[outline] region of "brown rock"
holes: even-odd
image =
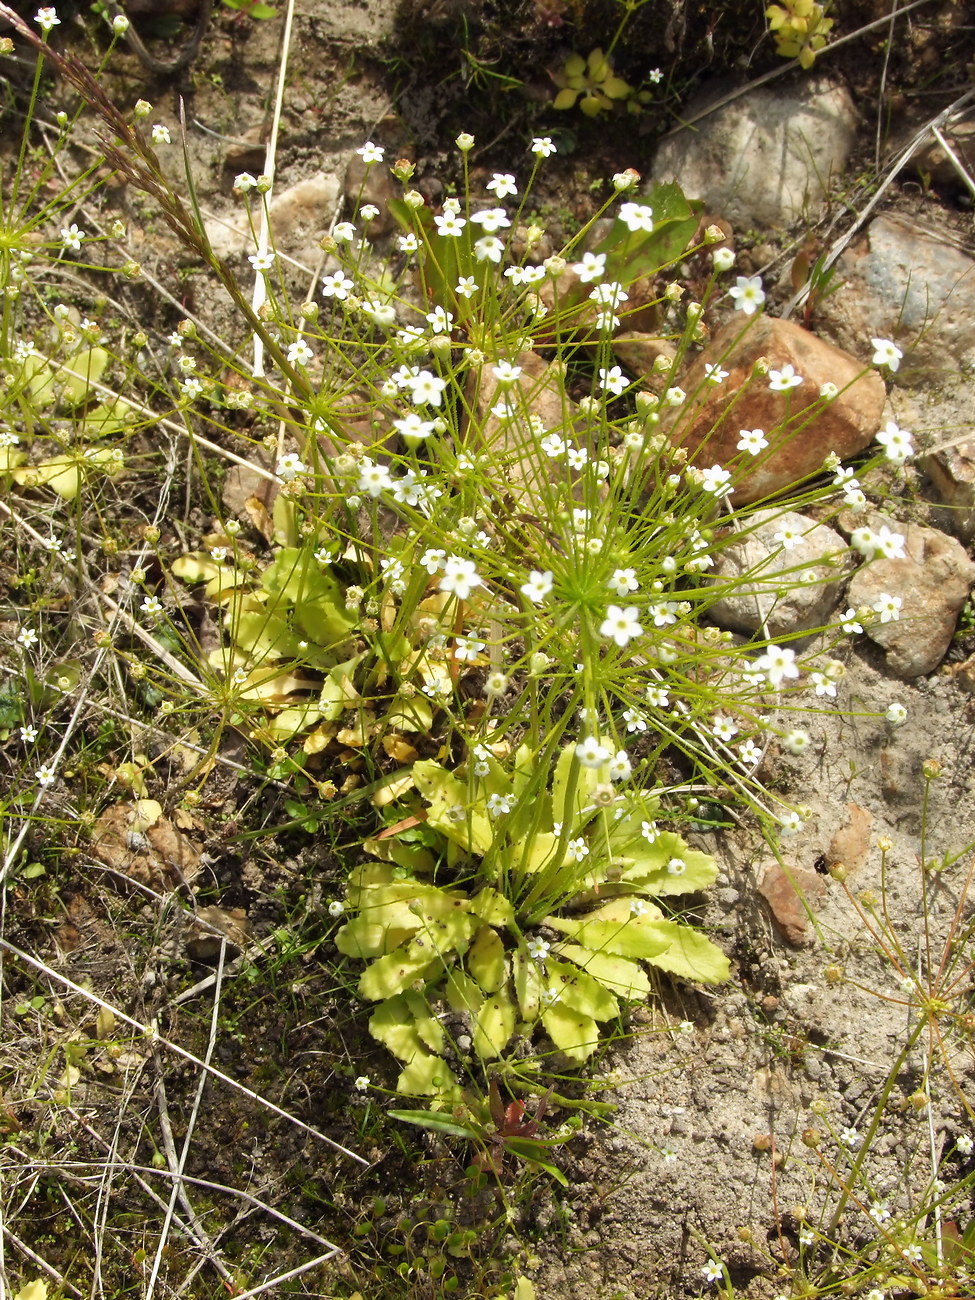
[[[536,485],[545,480],[555,483],[565,472],[561,463],[548,457],[539,449],[537,437],[528,426],[528,414],[537,416],[548,430],[555,430],[570,439],[576,414],[575,404],[567,397],[561,373],[535,352],[524,352],[516,358],[523,372],[513,386],[499,387],[489,362],[469,378],[467,398],[474,410],[473,425],[519,505],[532,509],[538,500]],[[507,394],[508,402],[519,414],[511,421],[501,421],[489,411]]]
[[[975,535],[975,440],[969,439],[935,452],[924,458],[922,464],[942,501],[953,509],[952,526],[964,540],[971,541]]]
[[[805,946],[812,941],[808,920],[807,908],[814,902],[822,898],[824,891],[824,881],[816,872],[800,868],[793,868],[787,873],[779,863],[772,863],[766,866],[758,885],[758,892],[768,905],[773,919],[787,942],[796,947]]]
[[[666,371],[655,370],[655,365],[661,357],[666,362],[668,371],[678,352],[675,343],[671,340],[654,335],[628,330],[615,336],[612,342],[614,357],[640,381],[649,381],[656,392],[663,387]]]
[[[733,505],[747,504],[780,491],[821,468],[830,451],[845,460],[868,445],[880,427],[886,395],[884,383],[875,371],[865,369],[859,361],[791,322],[763,316],[746,326],[739,316],[718,332],[684,377],[681,385],[689,395],[688,403],[665,416],[667,431],[674,444],[688,449],[692,462],[702,466],[745,464],[747,469],[733,496]],[[771,391],[766,377],[754,374],[755,363],[762,357],[775,371],[791,364],[804,383],[785,393]],[[751,463],[752,458],[736,449],[741,429],[761,428],[772,445]],[[728,371],[728,378],[718,385],[707,383],[705,365],[709,363]],[[831,403],[819,398],[820,385],[831,381],[842,391]]]
[[[975,580],[975,565],[960,543],[937,530],[914,524],[903,526],[906,555],[903,559],[878,558],[861,567],[848,586],[848,604],[858,609],[872,605],[885,593],[900,596],[902,602],[899,618],[884,624],[876,622],[866,627],[867,634],[886,651],[887,666],[904,679],[931,673],[941,662],[949,646],[960,611]]]
[[[853,803],[848,803],[849,823],[836,831],[831,840],[826,855],[828,864],[831,866],[842,863],[848,870],[855,870],[864,864],[870,848],[870,836],[873,820],[869,811]]]
[[[942,145],[933,136],[920,146],[911,159],[912,168],[925,180],[940,185],[962,187],[963,183],[955,165]],[[967,168],[969,173],[975,172],[975,113],[970,112],[952,119],[942,130],[942,134],[963,167]]]

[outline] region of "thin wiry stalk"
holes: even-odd
[[[187,1122],[182,1148],[177,1158],[168,1111],[165,1088],[165,1075],[158,1049],[154,1049],[157,1072],[156,1096],[167,1159],[174,1174],[174,1183],[161,1230],[146,1290],[146,1300],[152,1299],[167,1242],[177,1199],[181,1202],[200,1239],[206,1244],[214,1266],[228,1284],[233,1285],[231,1274],[217,1254],[186,1193],[183,1178],[207,1078],[206,1072],[201,1073]],[[209,1065],[216,1045],[227,938],[221,937],[209,1033],[204,1059],[205,1066]]]
[[[80,996],[92,1004],[111,1012],[120,1021],[129,1025],[151,1042],[155,1042],[244,1095],[254,1102],[282,1118],[334,1150],[364,1167],[368,1167],[369,1161],[329,1137],[313,1126],[303,1121],[212,1065],[206,1063],[193,1053],[162,1035],[153,1027],[148,1026],[74,981],[4,938],[0,936],[0,948],[27,964],[64,988]]]

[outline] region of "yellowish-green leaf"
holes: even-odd
[[[466,958],[467,969],[486,993],[493,994],[499,990],[506,979],[506,966],[504,945],[497,931],[487,925],[483,925],[476,934]]]
[[[386,1046],[389,1051],[401,1061],[408,1062],[424,1050],[405,995],[399,995],[386,1001],[374,1011],[369,1021],[369,1029],[371,1036]]]
[[[0,447],[0,474],[9,473],[25,463],[27,459],[26,453],[12,446],[7,447]]]
[[[541,1018],[546,1031],[556,1046],[575,1063],[582,1063],[591,1055],[598,1045],[599,1033],[595,1019],[562,1004],[556,1003],[542,1011]]]
[[[296,658],[300,653],[300,645],[302,638],[295,634],[281,615],[261,609],[242,611],[231,626],[231,633],[237,646],[247,654],[259,659],[274,658]]]
[[[14,471],[14,479],[19,484],[33,487],[38,486],[50,486],[63,500],[74,500],[80,490],[82,479],[82,471],[76,458],[68,455],[59,455],[30,466],[24,466]]]
[[[519,950],[512,954],[512,969],[515,992],[522,1017],[527,1022],[531,1023],[537,1020],[540,1011],[542,998],[545,991],[545,984],[540,973],[538,964],[523,951]]]
[[[513,1035],[515,1024],[515,1009],[506,989],[502,989],[495,995],[485,1000],[476,1017],[472,1042],[473,1049],[483,1059],[495,1059],[501,1054]]]
[[[417,695],[407,698],[398,695],[393,701],[385,719],[389,727],[403,731],[425,733],[432,727],[434,713],[432,704],[425,696]]]
[[[322,648],[341,643],[348,635],[355,622],[354,615],[346,608],[343,588],[334,576],[321,570],[310,551],[283,546],[262,576],[262,587],[270,594],[293,605],[295,623],[307,637]]]
[[[440,964],[428,952],[420,954],[407,945],[398,948],[375,961],[363,971],[359,981],[360,996],[372,1001],[384,1000],[403,992],[413,981],[424,977]]]
[[[47,1282],[41,1279],[37,1279],[23,1286],[16,1294],[13,1300],[47,1300],[48,1296],[48,1286]]]
[[[321,711],[313,700],[305,704],[284,709],[272,717],[267,724],[267,734],[270,739],[280,742],[291,739],[321,719]]]
[[[596,1020],[608,1020],[616,1016],[620,1010],[616,997],[597,979],[569,964],[549,959],[546,964],[549,991],[557,995],[557,1001],[573,1010]]]
[[[591,794],[600,780],[598,770],[582,766],[575,754],[575,745],[571,743],[563,748],[556,762],[552,786],[552,820],[564,827],[575,828],[581,821],[581,810],[592,806]]]
[[[412,771],[417,788],[429,805],[428,822],[452,841],[468,851],[483,855],[490,849],[493,841],[493,831],[487,813],[481,810],[469,807],[469,788],[435,761],[424,760],[414,764]],[[466,809],[465,818],[455,820],[447,811],[459,808]]]
[[[86,400],[102,377],[110,359],[109,353],[102,347],[97,346],[81,350],[67,360],[54,376],[54,384],[63,384],[63,400],[65,404],[73,406]]]
[[[728,978],[730,971],[728,959],[720,949],[704,935],[690,927],[674,921],[664,921],[649,922],[645,929],[668,943],[662,953],[649,959],[653,965],[685,979],[711,983],[723,982]]]
[[[580,967],[615,995],[629,1001],[641,1000],[652,992],[652,984],[645,972],[634,961],[604,953],[597,953],[570,943],[561,943],[553,950],[560,956]]]
[[[572,108],[578,97],[578,90],[567,87],[559,91],[553,102],[552,106],[555,110],[564,111]]]
[[[543,923],[565,934],[580,945],[593,951],[637,959],[648,959],[656,956],[668,948],[668,939],[649,930],[646,919],[632,914],[629,899],[622,898],[613,900],[583,918],[548,916]]]
[[[401,1072],[397,1081],[397,1091],[404,1095],[413,1095],[436,1096],[451,1100],[459,1099],[460,1089],[455,1075],[443,1060],[438,1056],[425,1053],[417,1053]]]
[[[367,960],[389,954],[408,942],[418,927],[419,922],[407,928],[396,926],[362,913],[344,924],[335,935],[335,945],[342,954],[354,958]]]
[[[514,906],[506,897],[491,887],[484,887],[472,899],[470,910],[488,925],[498,927],[513,926],[515,919]]]
[[[408,1007],[413,1017],[419,1039],[430,1051],[439,1055],[443,1053],[445,1045],[445,1037],[442,1024],[433,1013],[426,998],[417,992],[407,992],[405,996]]]
[[[484,1000],[484,996],[477,984],[467,973],[456,966],[450,973],[445,984],[445,991],[448,1004],[455,1013],[469,1015],[473,1018],[480,1009]]]

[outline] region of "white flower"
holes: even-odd
[[[420,558],[420,565],[432,576],[441,570],[444,566],[446,559],[446,551],[442,549],[435,549],[431,548],[426,550]]]
[[[580,283],[589,283],[601,278],[605,271],[606,259],[606,253],[596,254],[590,252],[585,252],[580,262],[572,265],[572,270],[578,276]]]
[[[544,960],[548,956],[551,946],[546,940],[540,937],[534,936],[526,941],[526,947],[529,958],[538,961]]]
[[[701,486],[704,491],[711,493],[717,498],[725,497],[734,493],[734,488],[730,484],[731,472],[716,464],[701,472]]]
[[[728,376],[729,372],[721,368],[720,364],[710,363],[705,363],[704,369],[706,382],[713,385],[720,385]]]
[[[486,189],[494,193],[498,201],[510,196],[517,195],[518,191],[515,177],[509,173],[494,173],[491,181],[487,183]]]
[[[329,915],[335,919],[345,914],[345,906],[343,902],[337,900],[329,902],[327,909]]]
[[[233,185],[233,189],[235,193],[242,194],[252,190],[257,184],[256,178],[250,172],[242,172],[236,176]]]
[[[761,278],[757,276],[750,277],[738,276],[735,285],[728,291],[730,297],[734,300],[735,308],[747,315],[752,315],[764,304],[765,298]]]
[[[78,227],[77,223],[73,223],[68,227],[60,230],[61,235],[65,248],[75,251],[79,251],[81,247],[82,242],[86,237],[86,232]]]
[[[659,834],[657,826],[655,822],[645,820],[641,822],[641,833],[642,837],[652,844],[657,840]]]
[[[350,242],[355,238],[356,232],[354,224],[349,221],[344,221],[336,224],[332,231],[333,237],[339,242]]]
[[[470,299],[477,290],[477,284],[475,278],[471,276],[461,276],[455,287],[455,292],[460,296],[466,299]]]
[[[798,532],[792,527],[788,525],[784,525],[781,529],[774,534],[774,540],[780,543],[785,552],[792,549],[802,540],[802,534]]]
[[[883,592],[871,606],[872,610],[880,615],[880,624],[886,624],[890,622],[899,620],[902,603],[902,597]]]
[[[25,649],[31,649],[39,643],[39,637],[36,631],[32,628],[25,627],[20,629],[16,638],[17,643]]]
[[[430,436],[435,430],[435,423],[431,421],[425,421],[416,412],[410,412],[406,416],[393,420],[393,425],[397,430],[407,441],[410,446]]]
[[[535,604],[541,603],[553,588],[553,576],[552,571],[533,571],[529,573],[528,580],[520,586],[519,591]]]
[[[535,137],[532,142],[531,149],[532,153],[541,158],[547,158],[556,153],[556,148],[551,138],[547,137]]]
[[[773,645],[756,660],[754,665],[757,670],[765,674],[770,684],[777,687],[787,678],[797,678],[799,674],[799,669],[795,662],[795,651],[788,647]]]
[[[392,304],[378,299],[370,299],[362,302],[361,311],[374,323],[382,327],[393,327],[396,323],[396,316],[395,309]]]
[[[315,356],[313,351],[305,339],[299,339],[289,345],[287,352],[287,359],[289,363],[305,365]]]
[[[485,235],[477,240],[473,247],[474,256],[477,261],[489,261],[495,264],[500,263],[504,250],[504,246],[500,239],[493,235]]]
[[[970,1135],[966,1133],[962,1133],[957,1136],[955,1142],[956,1149],[962,1154],[966,1156],[970,1155],[975,1147],[975,1143]]]
[[[52,764],[41,764],[35,773],[35,777],[39,785],[43,788],[49,787],[56,780],[56,767]]]
[[[797,834],[802,828],[802,819],[799,813],[793,810],[782,815],[779,820],[779,831],[782,836],[787,837]]]
[[[634,568],[617,568],[607,581],[607,585],[620,597],[624,597],[638,589],[639,585]]]
[[[622,607],[611,604],[607,609],[605,618],[601,624],[599,631],[600,635],[613,641],[619,647],[624,647],[633,639],[643,634],[643,629],[639,622],[639,610],[633,606]]]
[[[566,859],[570,862],[579,862],[589,855],[589,847],[583,838],[581,837],[569,841],[566,847]]]
[[[891,1217],[891,1213],[888,1205],[884,1202],[874,1202],[870,1207],[868,1211],[869,1217],[879,1226],[889,1221]]]
[[[483,641],[468,637],[458,636],[455,640],[455,659],[474,663],[480,653],[484,651],[487,644]]]
[[[492,818],[497,818],[510,812],[513,806],[514,800],[513,796],[494,793],[489,796],[487,802],[487,811]]]
[[[903,355],[902,351],[890,340],[872,337],[871,342],[874,349],[872,364],[879,366],[887,366],[892,372],[897,370]]]
[[[620,749],[609,761],[608,768],[611,781],[619,781],[628,780],[632,774],[632,764],[629,756],[624,749]]]
[[[782,740],[783,747],[790,753],[794,755],[799,755],[805,751],[811,743],[811,739],[808,733],[804,729],[797,728],[790,731]]]
[[[277,461],[276,474],[284,481],[289,481],[308,471],[306,467],[297,454],[293,453],[286,453]]]
[[[649,911],[649,905],[644,899],[636,898],[631,898],[630,903],[630,911],[631,915],[636,916],[646,915]]]
[[[142,612],[148,617],[153,618],[157,618],[163,614],[163,606],[160,600],[155,596],[148,596],[143,599],[141,606]]]
[[[171,144],[171,135],[169,129],[165,125],[159,124],[154,124],[151,130],[151,139],[154,144]]]
[[[863,628],[858,619],[857,611],[852,608],[848,608],[841,617],[841,628],[844,633],[850,635],[863,634]]]
[[[437,306],[431,312],[426,314],[425,319],[430,326],[433,334],[449,334],[453,324],[453,315],[445,310],[442,306]]]
[[[706,1281],[711,1282],[716,1282],[721,1280],[723,1276],[723,1270],[721,1264],[713,1259],[709,1259],[708,1263],[704,1265],[701,1271]]]
[[[522,367],[502,359],[492,367],[492,373],[499,385],[504,386],[512,385],[519,379],[523,372]]]
[[[654,228],[652,208],[644,204],[633,202],[626,202],[620,207],[619,218],[631,232],[643,231],[648,233],[652,232]]]
[[[539,445],[541,450],[548,456],[553,459],[559,459],[565,455],[567,451],[567,446],[565,442],[559,434],[553,432],[548,434],[541,440]]]
[[[769,445],[762,429],[756,428],[751,430],[741,429],[739,439],[737,443],[737,449],[748,452],[752,455],[757,455]]]
[[[400,252],[409,253],[417,251],[420,246],[418,237],[412,233],[408,233],[398,237],[397,242],[397,247]]]
[[[847,1126],[840,1130],[839,1139],[843,1145],[855,1148],[861,1144],[862,1138],[857,1129],[852,1126]]]
[[[475,588],[484,585],[474,562],[451,554],[444,563],[444,571],[439,583],[439,590],[454,595],[460,600],[467,600]]]
[[[726,272],[732,268],[735,262],[735,253],[730,249],[726,247],[722,247],[712,250],[712,261],[715,271],[718,273]]]
[[[754,741],[750,739],[740,745],[738,751],[740,761],[748,767],[760,761],[762,756],[762,751]]]
[[[610,752],[594,737],[590,737],[576,745],[575,753],[578,760],[583,767],[591,769],[598,768],[610,758]]]
[[[612,396],[619,396],[626,390],[628,383],[622,372],[620,367],[617,365],[610,368],[599,367],[598,373],[601,386]]]
[[[388,466],[373,462],[369,457],[364,457],[359,464],[359,471],[356,488],[358,492],[365,492],[374,499],[378,498],[382,492],[392,488],[392,480]]]
[[[447,386],[447,381],[426,370],[421,370],[415,375],[410,377],[408,383],[414,403],[418,405],[427,404],[440,407],[442,403],[442,395]]]
[[[452,212],[444,212],[444,215],[434,215],[434,222],[441,237],[459,237],[467,223],[465,219]]]
[[[509,228],[511,223],[504,208],[481,209],[471,214],[471,222],[480,226],[486,235],[495,235],[499,230]]]
[[[876,435],[876,440],[885,450],[886,458],[894,464],[902,464],[914,451],[911,435],[908,431],[902,429],[893,421],[888,421],[884,429]]]
[[[736,723],[731,718],[717,713],[711,721],[711,732],[719,741],[728,742],[737,734],[739,729]]]
[[[797,374],[792,364],[785,364],[781,370],[769,370],[769,387],[770,391],[785,392],[804,383],[803,377]]]
[[[814,689],[817,697],[825,696],[832,698],[836,698],[836,683],[832,679],[822,672],[815,671],[810,674],[810,684]]]
[[[322,282],[322,294],[326,297],[334,297],[342,302],[347,299],[350,291],[354,287],[354,283],[341,269],[324,276]]]
[[[35,16],[35,21],[45,34],[61,22],[54,7],[41,7]]]
[[[373,142],[367,141],[364,145],[360,147],[355,151],[366,164],[371,164],[383,162],[385,152],[383,148],[374,144]]]

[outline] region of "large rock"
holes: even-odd
[[[975,360],[975,260],[944,237],[919,229],[915,223],[894,214],[883,214],[871,223],[866,233],[845,252],[837,265],[841,287],[817,308],[817,320],[841,346],[864,353],[873,337],[893,339],[905,354],[894,380],[914,384],[925,372],[930,375],[955,374],[959,362]]]
[[[860,568],[850,583],[847,600],[856,609],[872,606],[884,593],[901,597],[900,617],[885,624],[875,622],[866,626],[867,634],[886,651],[886,665],[900,677],[911,678],[932,672],[940,664],[950,644],[959,613],[975,581],[975,564],[959,542],[934,529],[915,524],[901,526],[905,540],[905,559],[878,558]]]
[[[975,536],[975,439],[968,439],[924,457],[922,463],[940,498],[952,511],[952,526],[959,536],[970,542]]]
[[[714,576],[718,582],[742,579],[741,587],[732,595],[721,599],[708,608],[708,614],[720,627],[742,632],[755,632],[765,623],[772,637],[824,626],[838,603],[841,586],[850,561],[845,540],[833,529],[799,513],[772,509],[749,516],[749,532],[739,541],[721,550]],[[788,550],[775,535],[787,529],[801,538]],[[815,580],[803,581],[800,575],[815,576]]]
[[[708,207],[741,227],[776,228],[817,212],[831,178],[843,174],[855,136],[857,114],[849,93],[840,85],[824,78],[803,76],[790,85],[755,89],[663,141],[652,168],[654,181],[677,180],[687,197],[703,199]],[[683,114],[690,119],[714,99],[713,95],[690,102]]]
[[[687,447],[691,460],[701,466],[738,464],[733,505],[746,504],[778,492],[821,468],[830,451],[844,460],[865,448],[880,428],[886,395],[884,383],[876,371],[866,370],[858,360],[791,322],[765,316],[755,319],[743,334],[745,320],[740,315],[718,332],[681,381],[690,401],[665,416],[664,426],[674,444]],[[804,383],[784,393],[771,391],[768,377],[752,373],[760,357],[775,371],[791,364]],[[771,445],[756,458],[736,448],[742,429],[762,428]],[[705,366],[720,365],[729,375],[721,384],[708,383]],[[841,391],[831,402],[820,398],[820,386],[830,381]]]

